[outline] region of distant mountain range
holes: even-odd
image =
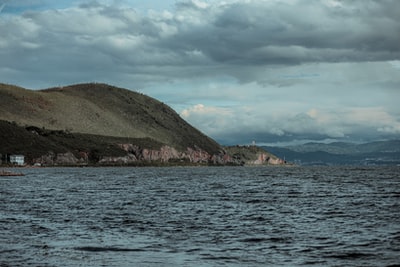
[[[225,148],[186,122],[172,109],[164,103],[142,94],[125,89],[98,83],[83,84],[40,90],[30,90],[15,86],[0,83],[0,160],[7,161],[9,154],[23,154],[27,163],[45,165],[119,165],[214,164],[233,165],[254,164],[282,164],[275,156],[260,149],[251,149],[247,147]]]
[[[263,148],[279,157],[283,158],[287,161],[302,165],[400,165],[400,140],[392,140],[390,141],[382,141],[359,144],[340,142],[336,142],[327,144],[321,143],[307,143],[302,145],[281,147],[263,146]]]

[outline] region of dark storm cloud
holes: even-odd
[[[258,139],[283,140],[302,138],[346,138],[350,136],[377,136],[391,135],[397,137],[400,133],[400,112],[398,106],[400,75],[400,24],[398,18],[400,11],[400,1],[394,0],[373,1],[369,0],[340,1],[336,0],[272,0],[178,1],[173,9],[142,11],[134,8],[137,1],[73,1],[59,1],[35,0],[29,2],[0,0],[0,81],[32,88],[40,88],[82,82],[104,82],[133,89],[140,89],[163,101],[176,104],[175,108],[183,117],[206,133],[214,137],[236,140]]]
[[[193,4],[178,8],[178,14],[187,13],[196,15],[197,20],[205,22],[191,25],[191,21],[175,22],[176,27],[180,29],[177,35],[172,36],[169,40],[174,48],[197,50],[201,51],[215,62],[241,64],[295,64],[313,62],[378,61],[399,58],[400,27],[394,12],[387,10],[399,8],[399,1],[363,1],[345,2],[341,5],[323,5],[329,1],[297,1],[294,5],[283,2],[249,1],[217,6],[200,7]]]
[[[238,1],[223,3],[215,2],[208,4],[197,1],[177,2],[174,12],[155,12],[146,16],[139,14],[132,8],[105,5],[93,1],[77,8],[31,12],[27,12],[20,16],[0,19],[0,23],[3,39],[0,43],[1,47],[2,66],[17,71],[35,68],[43,73],[53,72],[55,64],[60,72],[74,74],[78,68],[84,69],[88,77],[96,78],[100,72],[97,67],[101,65],[105,69],[112,69],[110,76],[126,74],[138,75],[142,72],[151,73],[154,66],[158,66],[155,77],[166,79],[191,75],[208,75],[203,66],[218,66],[217,72],[235,75],[235,71],[231,66],[266,66],[278,64],[288,65],[315,62],[346,62],[391,60],[400,58],[400,29],[395,10],[400,8],[400,1],[349,1],[337,2],[304,0],[302,1]],[[73,80],[72,75],[66,75],[65,82]],[[215,73],[216,69],[212,69],[209,73]]]

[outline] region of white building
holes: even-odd
[[[24,159],[24,155],[10,155],[10,163],[18,165],[23,165],[25,164]]]

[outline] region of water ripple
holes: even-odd
[[[398,201],[400,193],[399,167],[394,167],[280,168],[222,168],[80,168],[28,169],[24,177],[0,179],[0,266],[215,266],[384,266],[391,267],[400,266],[398,259],[400,248],[400,205]]]

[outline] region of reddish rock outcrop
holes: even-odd
[[[274,165],[281,165],[285,164],[284,160],[283,160],[279,158],[273,158],[268,155],[264,153],[258,153],[257,155],[257,159],[253,161],[249,161],[245,164],[252,165],[263,165],[267,164]]]
[[[42,166],[46,166],[65,165],[76,165],[83,164],[87,162],[87,157],[83,156],[83,157],[78,159],[72,152],[60,153],[55,153],[51,151],[48,152],[48,153],[38,158],[33,161],[33,164],[38,164]]]
[[[128,156],[117,157],[107,156],[102,157],[99,161],[98,163],[103,164],[121,165],[132,164],[138,162],[138,161],[135,155],[131,154],[126,155]]]
[[[241,157],[234,157],[222,150],[217,154],[212,155],[198,147],[192,148],[188,147],[185,151],[179,151],[172,147],[165,145],[157,149],[143,148],[137,145],[127,143],[117,145],[126,152],[126,155],[120,156],[111,156],[105,155],[97,157],[88,152],[78,152],[74,155],[72,152],[60,153],[49,152],[41,157],[34,160],[33,164],[39,164],[43,166],[84,165],[90,164],[111,165],[117,165],[154,164],[174,163],[183,164],[200,164],[223,165],[281,165],[286,163],[282,159],[276,158],[267,153],[256,153],[256,159],[252,160]]]
[[[131,144],[120,144],[119,146],[125,151],[134,155],[138,161],[148,161],[146,162],[156,161],[165,163],[166,162],[179,160],[192,163],[208,163],[212,159],[212,155],[203,150],[199,148],[194,149],[192,148],[187,148],[187,150],[183,152],[178,152],[175,148],[168,146],[162,146],[159,150],[155,149],[141,148],[138,146]]]

